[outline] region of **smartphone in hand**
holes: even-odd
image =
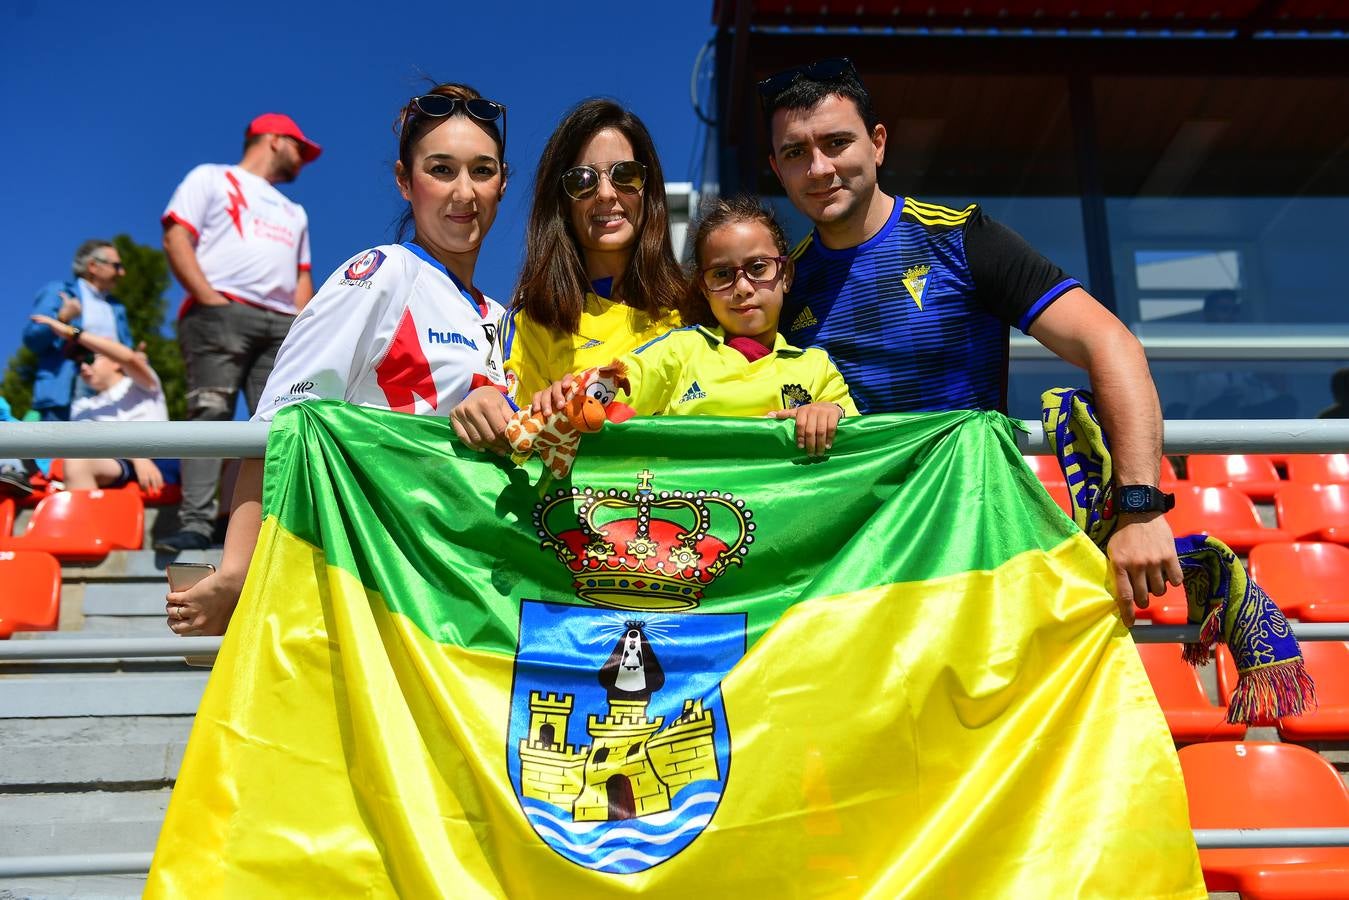
[[[185,591],[216,571],[215,566],[209,563],[181,563],[175,562],[168,565],[166,569],[166,574],[171,591],[178,592]]]
[[[171,591],[178,592],[187,590],[217,570],[215,566],[208,563],[170,563],[166,568],[166,574]],[[185,660],[188,665],[199,667],[211,667],[214,661],[214,657],[192,656],[185,656]]]

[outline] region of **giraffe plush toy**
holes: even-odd
[[[565,406],[546,418],[526,407],[516,412],[508,423],[505,434],[512,449],[512,460],[519,465],[536,453],[555,478],[565,478],[572,468],[582,434],[598,431],[606,421],[622,422],[634,414],[630,406],[615,401],[617,392],[630,390],[623,362],[616,360],[609,365],[586,370],[577,377]]]

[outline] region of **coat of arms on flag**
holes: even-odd
[[[524,813],[537,834],[566,859],[601,872],[638,872],[669,859],[693,841],[710,821],[722,796],[730,761],[730,732],[720,690],[720,680],[744,653],[744,615],[652,614],[639,618],[578,606],[525,601],[522,606],[508,742],[508,768]]]

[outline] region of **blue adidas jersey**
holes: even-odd
[[[897,197],[892,215],[878,233],[857,247],[838,250],[827,249],[813,232],[793,253],[797,270],[779,324],[790,344],[823,347],[842,373],[862,413],[971,409],[1005,410],[1009,325],[1024,330],[1058,297],[1080,284],[1031,248],[1020,236],[985,216],[976,204],[957,210]]]

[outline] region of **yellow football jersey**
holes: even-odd
[[[848,416],[858,413],[844,380],[826,353],[817,347],[803,350],[791,346],[778,334],[771,353],[752,362],[737,350],[725,344],[722,329],[692,326],[670,331],[621,358],[627,366],[631,391],[617,398],[631,406],[638,415],[700,415],[760,417],[769,412],[819,402],[839,403]]]
[[[588,291],[576,334],[567,334],[539,325],[518,309],[511,310],[502,320],[500,339],[509,395],[521,406],[527,405],[534,394],[565,375],[609,363],[667,331],[681,325],[678,314],[673,311],[655,320],[644,312]]]

